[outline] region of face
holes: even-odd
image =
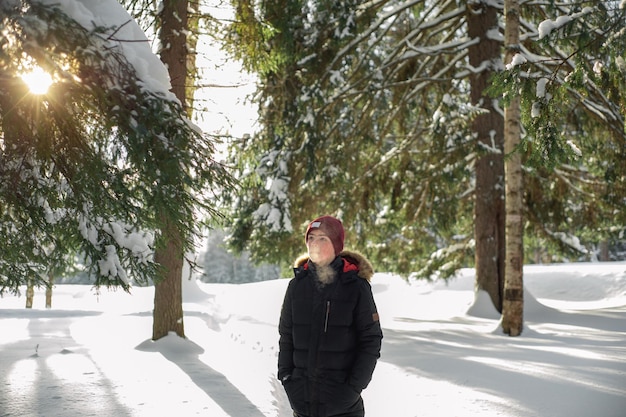
[[[331,240],[325,233],[319,230],[313,230],[309,232],[306,243],[310,260],[317,265],[321,266],[325,266],[331,263],[335,257],[334,248]]]

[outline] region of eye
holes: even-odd
[[[307,243],[316,241],[319,242],[330,242],[329,238],[327,236],[319,235],[320,236],[314,235],[309,235],[307,238]]]

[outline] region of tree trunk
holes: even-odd
[[[161,279],[155,285],[153,321],[153,340],[157,340],[165,336],[170,332],[174,332],[181,337],[185,337],[182,302],[182,276],[183,262],[182,243],[179,232],[170,222],[161,232],[166,242],[165,247],[156,250],[155,261],[163,268]]]
[[[484,108],[487,112],[476,117],[473,123],[473,129],[477,135],[479,156],[476,162],[476,181],[474,215],[476,289],[487,291],[496,309],[502,312],[502,295],[504,283],[505,236],[504,190],[503,182],[504,172],[503,154],[503,119],[496,109],[492,98],[486,95],[485,90],[494,71],[493,64],[501,59],[500,43],[488,36],[488,31],[498,27],[498,10],[487,2],[477,2],[468,7],[468,34],[473,39],[481,39],[478,43],[469,48],[469,64],[475,68],[487,67],[470,77],[472,104]]]
[[[522,333],[523,325],[523,226],[522,220],[523,216],[522,196],[523,186],[521,155],[516,148],[519,144],[521,135],[520,120],[520,103],[519,96],[515,96],[505,109],[505,155],[506,213],[506,257],[502,325],[503,331],[511,336],[517,336]],[[505,17],[506,21],[505,32],[506,63],[510,63],[519,49],[519,7],[516,0],[505,0]]]
[[[48,309],[52,307],[52,300],[53,286],[54,276],[51,272],[48,275],[48,285],[46,289],[45,295],[46,299],[45,306]]]
[[[609,242],[605,239],[600,242],[599,246],[600,250],[599,255],[599,261],[603,262],[607,262],[610,261]]]
[[[181,337],[185,337],[184,330],[182,302],[182,268],[184,255],[182,235],[175,225],[166,218],[161,231],[161,237],[165,243],[156,247],[155,260],[162,268],[162,275],[160,280],[155,283],[155,290],[153,320],[153,334],[152,339],[156,340],[167,335],[171,330]],[[172,91],[185,107],[186,97],[188,54],[186,39],[188,15],[188,1],[165,0],[161,12],[161,29],[158,35],[163,48],[160,52],[160,58],[167,65],[172,85]]]
[[[30,309],[33,307],[34,299],[34,287],[33,280],[29,279],[28,278],[26,294],[26,299],[25,308]]]

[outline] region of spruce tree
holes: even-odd
[[[475,173],[476,164],[485,154],[503,152],[486,137],[478,142],[472,121],[482,116],[488,95],[483,91],[483,104],[469,98],[471,75],[490,69],[488,65],[470,65],[468,50],[480,40],[468,35],[467,3],[445,2],[324,2],[272,1],[257,9],[247,1],[234,1],[240,10],[239,19],[230,29],[237,49],[261,75],[261,88],[257,96],[263,129],[254,137],[233,144],[233,155],[239,163],[245,193],[234,196],[233,242],[238,249],[249,248],[258,259],[272,258],[286,263],[300,243],[300,229],[316,214],[329,213],[341,216],[350,227],[348,241],[370,255],[379,269],[429,277],[452,275],[461,266],[474,266],[475,239],[474,208],[478,179]],[[509,79],[521,78],[515,85],[494,78],[483,87],[508,85],[510,89],[494,96],[494,112],[502,111],[498,100],[510,94],[522,95],[523,159],[527,180],[524,195],[527,235],[542,234],[545,238],[561,244],[560,253],[586,256],[573,238],[585,234],[623,233],[624,224],[617,202],[624,197],[622,175],[616,159],[623,154],[623,116],[619,110],[624,87],[619,82],[623,13],[616,3],[594,1],[587,4],[525,4],[521,11],[521,53],[537,59],[520,69],[505,69],[502,52],[490,65]],[[545,20],[570,16],[562,30],[570,36],[540,40],[538,29]],[[493,2],[471,2],[473,8],[495,7],[497,22],[484,39],[501,43],[504,26],[502,13]],[[541,86],[546,84],[550,99],[534,99]],[[498,291],[502,291],[502,256],[494,255],[500,261]],[[493,205],[501,204],[502,193],[494,192]],[[533,108],[540,109],[545,118],[533,119]],[[502,136],[501,127],[492,126],[494,139]],[[302,18],[285,20],[283,10]],[[582,151],[585,160],[576,159],[576,148]],[[611,229],[605,219],[617,220]],[[609,120],[609,131],[601,126]]]
[[[223,167],[213,160],[213,142],[188,121],[183,105],[171,93],[152,88],[145,79],[140,79],[124,52],[124,41],[116,38],[119,27],[83,27],[56,6],[27,1],[14,1],[0,4],[0,29],[5,36],[0,39],[0,213],[3,238],[0,244],[0,288],[15,291],[30,277],[40,284],[45,284],[44,272],[50,270],[61,256],[72,251],[84,254],[86,264],[95,277],[95,285],[129,287],[131,279],[143,283],[160,280],[160,269],[153,259],[154,249],[165,244],[157,232],[167,224],[177,230],[183,252],[189,249],[203,222],[217,214],[212,199],[215,189],[230,187],[230,179]],[[21,72],[38,65],[56,80],[46,95],[31,95],[20,78]]]

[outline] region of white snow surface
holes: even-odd
[[[279,312],[288,278],[249,284],[206,284],[191,280],[184,280],[185,340],[173,334],[151,342],[153,287],[133,288],[131,294],[103,289],[99,295],[88,285],[56,285],[51,309],[45,309],[43,289],[36,292],[34,309],[24,309],[25,298],[6,294],[0,302],[0,416],[186,416],[291,417],[287,399],[275,376],[276,372]],[[384,332],[383,349],[370,386],[363,392],[367,417],[446,417],[450,416],[513,417],[572,417],[581,416],[624,417],[626,408],[626,262],[525,266],[525,327],[522,336],[510,337],[501,333],[499,318],[485,294],[474,295],[474,271],[467,268],[450,282],[408,282],[389,274],[376,273],[372,285]]]

